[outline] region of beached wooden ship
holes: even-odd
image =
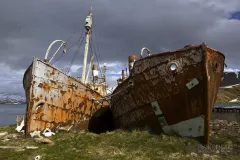
[[[111,105],[114,121],[116,128],[131,129],[145,129],[157,134],[163,133],[171,135],[177,135],[187,137],[193,137],[205,144],[207,144],[209,140],[209,124],[212,110],[223,75],[225,56],[220,52],[207,46],[205,43],[198,45],[189,45],[177,50],[156,54],[152,54],[150,50],[146,48],[142,49],[140,60],[136,55],[129,56],[129,69],[130,75],[125,78],[123,70],[122,78],[118,79],[118,84],[111,97]],[[146,49],[149,55],[143,58],[143,53]]]
[[[109,103],[102,98],[106,95],[106,85],[105,74],[98,78],[98,74],[97,67],[93,65],[92,72],[93,81],[88,83],[88,74],[86,75],[87,60],[89,45],[89,40],[91,35],[92,19],[92,9],[86,18],[85,29],[86,29],[85,46],[82,75],[81,79],[72,77],[66,73],[61,71],[50,64],[53,57],[49,60],[47,58],[50,50],[54,43],[60,42],[62,43],[55,54],[62,48],[66,47],[66,42],[61,40],[57,40],[52,43],[51,44],[48,49],[44,61],[37,58],[34,58],[33,62],[25,72],[23,80],[23,84],[25,91],[27,104],[25,120],[25,132],[27,135],[35,131],[42,131],[49,127],[52,131],[58,128],[88,129],[89,120],[99,108],[107,107]],[[91,67],[93,58],[92,57],[90,64]]]

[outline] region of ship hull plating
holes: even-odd
[[[46,128],[49,128],[53,130],[60,127],[72,126],[73,129],[88,129],[89,120],[99,108],[108,106],[108,102],[104,100],[99,99],[104,97],[99,93],[91,89],[82,83],[78,80],[66,74],[55,68],[49,64],[35,58],[33,62],[27,70],[24,75],[23,83],[25,91],[27,103],[25,125],[25,132],[27,135],[32,132],[38,130],[42,131]]]
[[[225,58],[223,54],[202,44],[202,45],[187,46],[185,48],[174,51],[164,53],[156,54],[140,59],[136,61],[129,77],[120,84],[114,91],[111,100],[111,106],[116,128],[129,129],[146,129],[158,134],[163,133],[173,135],[178,135],[186,137],[194,137],[202,142],[202,143],[207,144],[209,139],[209,124],[212,108],[213,108],[219,86],[223,75],[224,63]]]

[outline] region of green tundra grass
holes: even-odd
[[[0,146],[38,146],[38,149],[32,150],[0,149],[0,160],[24,160],[33,159],[35,156],[40,155],[42,160],[72,160],[76,159],[91,160],[116,160],[131,160],[178,159],[184,159],[188,160],[197,159],[225,159],[240,160],[240,155],[239,151],[240,147],[240,141],[239,136],[229,134],[225,135],[214,134],[211,138],[211,143],[215,145],[227,146],[231,144],[232,148],[228,152],[219,150],[212,148],[207,148],[202,146],[196,141],[192,139],[161,135],[156,136],[144,131],[135,131],[129,132],[117,130],[112,132],[108,132],[101,134],[97,134],[85,132],[59,132],[55,135],[49,138],[55,143],[53,144],[41,144],[34,141],[33,138],[26,138],[21,134],[15,132],[15,125],[11,125],[11,126],[0,128],[0,133],[6,131],[11,134],[12,133],[20,136],[16,139],[11,139],[8,141],[4,141],[0,140]]]

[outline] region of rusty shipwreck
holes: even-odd
[[[109,102],[103,98],[106,94],[106,84],[105,75],[102,73],[102,77],[98,77],[98,73],[96,65],[92,65],[93,55],[92,57],[89,66],[88,72],[86,74],[88,52],[89,48],[89,42],[91,34],[92,20],[92,8],[86,19],[85,27],[86,31],[85,38],[85,48],[82,69],[82,78],[75,78],[56,68],[50,63],[53,57],[49,61],[47,58],[52,45],[58,42],[62,43],[53,56],[62,48],[65,48],[66,42],[61,40],[57,40],[51,43],[47,51],[44,62],[38,58],[34,58],[33,62],[25,72],[23,80],[23,85],[25,90],[27,105],[25,119],[25,134],[28,135],[32,132],[37,131],[42,131],[47,128],[54,129],[64,127],[76,129],[88,129],[89,120],[97,110],[108,106]],[[93,81],[88,82],[88,75],[92,67],[92,73]]]
[[[129,76],[126,77],[123,69],[122,77],[117,80],[118,84],[111,96],[111,105],[114,121],[116,128],[129,129],[140,129],[149,130],[153,133],[159,134],[162,133],[187,137],[192,137],[204,144],[208,144],[209,138],[210,116],[223,75],[225,56],[220,52],[207,46],[206,43],[198,45],[189,45],[177,50],[163,53],[152,54],[150,50],[144,47],[142,50],[140,59],[135,55],[129,56]],[[143,57],[143,51],[148,51],[148,56]]]

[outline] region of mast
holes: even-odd
[[[86,36],[85,46],[84,57],[83,62],[82,77],[82,83],[86,84],[85,83],[86,77],[85,78],[86,69],[87,61],[88,53],[89,45],[89,41],[91,33],[92,19],[92,6],[91,8],[89,14],[86,18],[85,22]]]
[[[104,94],[107,95],[107,89],[106,78],[106,74],[107,66],[106,68],[107,63],[104,63],[103,76],[103,84],[105,88],[104,87],[105,91]]]
[[[104,63],[103,76],[103,81],[106,86],[106,74],[107,66],[106,68],[107,63]]]
[[[91,70],[94,57],[95,56],[92,56],[90,62],[88,70],[85,81],[86,85],[88,83],[88,79],[90,70]]]

